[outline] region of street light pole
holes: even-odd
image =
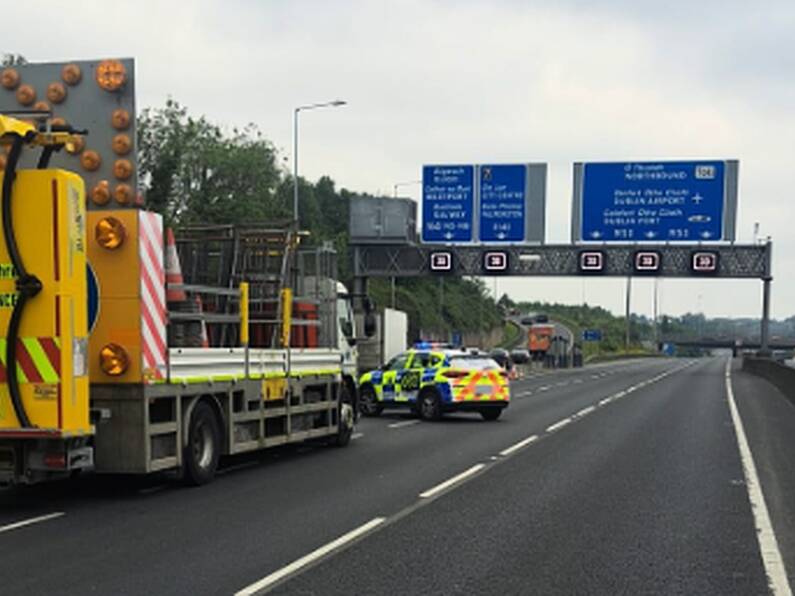
[[[299,184],[298,177],[298,125],[299,121],[298,116],[300,111],[305,111],[313,109],[329,107],[338,107],[347,105],[347,102],[342,100],[335,100],[333,101],[299,106],[294,109],[293,130],[293,164],[294,182],[293,205],[293,219],[297,227],[299,219],[299,192],[298,188]]]

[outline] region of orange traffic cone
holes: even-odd
[[[203,348],[209,348],[209,341],[206,323],[203,319],[201,322],[201,342]],[[201,300],[198,295],[196,297],[195,295],[196,312],[202,313],[203,311]]]
[[[176,248],[175,238],[171,228],[167,228],[166,233],[165,270],[167,289],[167,302],[182,302],[188,299],[184,290],[170,288],[173,285],[183,285],[184,281]]]

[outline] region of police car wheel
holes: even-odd
[[[424,420],[439,420],[442,414],[440,398],[438,392],[434,389],[426,389],[420,394],[418,399],[419,401],[418,409],[420,417]]]
[[[381,414],[383,410],[383,406],[377,402],[377,401],[374,389],[370,386],[365,386],[360,389],[359,404],[361,413],[365,416],[377,416]]]
[[[487,421],[493,421],[497,420],[500,416],[502,412],[502,408],[485,408],[479,411],[483,419]]]

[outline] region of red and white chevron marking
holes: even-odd
[[[165,376],[166,362],[166,322],[165,277],[163,255],[163,228],[161,216],[155,213],[139,211],[139,245],[141,269],[141,298],[142,364],[144,378],[150,380],[161,379]]]

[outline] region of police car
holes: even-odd
[[[365,373],[360,379],[360,408],[363,415],[376,417],[387,407],[400,407],[409,408],[425,420],[438,420],[446,412],[462,411],[477,412],[486,420],[496,420],[509,403],[510,395],[507,374],[494,360],[487,355],[456,349],[437,348],[428,344],[418,344],[415,348],[400,353],[379,369]]]

